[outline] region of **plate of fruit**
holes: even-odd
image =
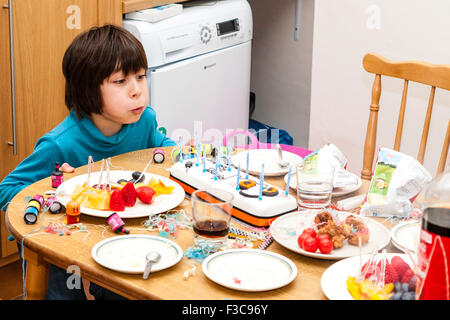
[[[341,260],[333,264],[322,274],[321,281],[321,286],[322,290],[329,300],[415,300],[415,292],[417,284],[417,277],[414,271],[414,264],[407,255],[394,253],[378,253],[352,257]]]
[[[384,225],[372,219],[347,212],[332,210],[306,210],[286,214],[278,218],[271,224],[270,229],[273,239],[285,248],[306,256],[321,259],[336,260],[358,255],[371,253],[375,249],[380,250],[390,243],[390,232]]]
[[[80,211],[84,214],[106,218],[114,212],[117,212],[121,218],[135,218],[144,217],[167,211],[176,207],[184,200],[185,193],[182,187],[174,181],[162,176],[150,173],[143,174],[137,171],[133,171],[114,170],[108,172],[108,177],[102,184],[102,172],[92,172],[88,178],[88,174],[81,175],[71,178],[60,185],[56,190],[56,198],[65,206],[69,201],[74,200],[80,203]],[[89,182],[98,182],[97,184]]]

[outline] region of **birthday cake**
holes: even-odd
[[[272,221],[284,214],[297,210],[297,206],[296,199],[282,190],[265,182],[259,178],[254,177],[243,172],[239,172],[239,179],[237,169],[227,163],[216,164],[215,159],[207,158],[198,160],[192,159],[178,161],[169,169],[170,173],[170,178],[180,184],[184,189],[186,193],[190,194],[199,189],[205,189],[214,195],[214,189],[218,189],[228,191],[234,195],[232,215],[236,218],[254,226],[261,227],[269,227]],[[261,188],[261,180],[263,187]]]

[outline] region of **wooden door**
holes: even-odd
[[[0,94],[1,100],[0,111],[4,121],[0,129],[0,181],[26,157],[31,153],[38,139],[57,125],[68,113],[64,101],[64,80],[62,72],[62,58],[67,47],[76,35],[94,25],[101,25],[105,23],[122,24],[122,0],[12,0],[13,23],[15,95],[16,104],[15,113],[15,118],[17,154],[13,155],[13,130],[11,84],[9,17],[8,0],[0,0],[1,7],[0,16],[0,64]]]
[[[97,24],[98,19],[97,2],[90,0],[15,0],[13,8],[15,71],[16,123],[16,128],[18,158],[23,159],[32,152],[36,142],[39,138],[60,123],[68,113],[64,100],[64,78],[62,72],[62,59],[66,49],[76,35],[88,28]]]
[[[0,64],[0,110],[2,122],[0,126],[0,182],[12,169],[14,164],[11,162],[12,158],[12,146],[7,144],[12,141],[12,129],[11,94],[10,52],[9,25],[9,19],[8,0],[0,0]]]
[[[0,0],[2,6],[0,14],[0,92],[1,96],[0,105],[1,118],[4,122],[0,126],[0,181],[7,175],[25,158],[31,154],[38,139],[60,123],[68,113],[64,100],[64,90],[65,84],[62,72],[62,59],[65,51],[75,36],[93,26],[108,23],[121,24],[122,19],[121,6],[121,0],[13,0],[12,8],[8,8],[8,0]],[[12,94],[11,83],[9,10],[12,10],[14,72],[15,98],[15,112],[16,118],[13,125],[12,117]],[[4,223],[0,219],[0,227],[1,257],[13,253],[14,249],[6,240],[9,234],[4,227]],[[13,154],[13,148],[8,142],[13,142],[13,126],[15,124],[17,154]]]
[[[0,182],[14,167],[14,163],[11,162],[12,148],[8,143],[12,141],[12,123],[11,100],[10,44],[9,33],[9,19],[8,0],[0,0],[0,76],[0,110],[2,121],[0,128]],[[2,259],[13,254],[17,251],[16,243],[7,240],[9,235],[5,225],[4,214],[0,210],[0,267],[7,263],[14,261],[18,259],[17,255],[8,259]]]

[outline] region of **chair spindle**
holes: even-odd
[[[402,135],[404,120],[406,105],[408,86],[409,81],[405,79],[404,84],[402,98],[401,103],[398,120],[397,128],[394,146],[394,150],[399,151],[402,137]]]
[[[381,92],[381,74],[376,74],[374,82],[372,88],[372,99],[370,107],[370,112],[367,129],[366,138],[364,148],[363,169],[361,173],[363,179],[370,180],[372,175],[372,170],[375,148],[376,144],[377,128],[378,119],[379,103]]]
[[[430,124],[434,100],[436,86],[432,86],[431,89],[427,111],[421,140],[418,154],[417,159],[421,164],[423,164],[424,156],[427,142]]]

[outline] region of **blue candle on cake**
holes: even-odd
[[[218,171],[218,164],[219,166],[218,161],[218,159],[216,159],[215,163],[215,167],[214,180],[217,180],[218,179],[217,175]]]
[[[218,145],[216,156],[216,161],[219,161],[219,163],[217,164],[220,166],[221,166],[221,162],[220,162],[221,161],[222,153],[221,147],[221,143],[219,140]]]
[[[179,140],[179,162],[182,162],[183,160],[182,144],[182,139],[180,135]]]
[[[247,153],[246,162],[246,179],[250,178],[249,177],[249,152]]]
[[[196,166],[199,166],[200,158],[200,144],[197,144],[196,147],[196,158],[197,156]]]
[[[227,157],[228,167],[228,171],[231,171],[231,147],[228,147],[227,151],[228,151]]]
[[[260,183],[259,196],[259,200],[262,200],[262,194],[264,186],[264,164],[263,162],[262,167],[260,174]]]
[[[204,145],[203,148],[203,172],[206,172],[206,150]]]
[[[291,172],[291,167],[289,167],[287,182],[286,188],[285,191],[285,195],[288,195],[289,191],[290,184]]]
[[[237,176],[236,189],[237,190],[241,189],[240,188],[239,186],[240,180],[240,163],[238,166]]]

